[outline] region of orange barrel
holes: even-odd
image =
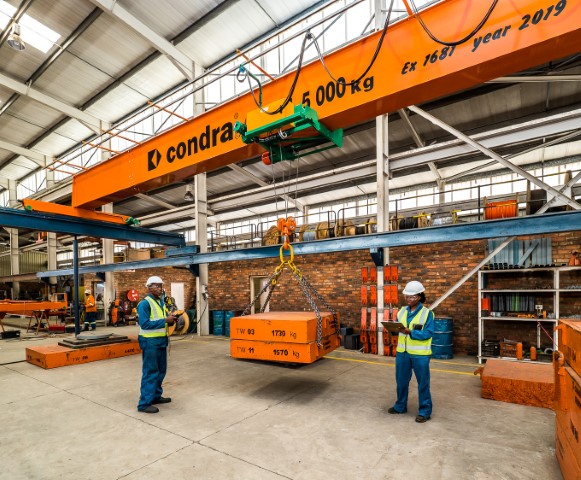
[[[523,347],[521,342],[518,342],[516,346],[516,357],[518,360],[522,360],[523,358]]]

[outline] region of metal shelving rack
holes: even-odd
[[[540,348],[541,336],[541,331],[538,321],[553,323],[553,327],[557,325],[560,317],[560,310],[561,294],[564,292],[570,293],[581,292],[581,288],[561,288],[561,273],[576,270],[581,271],[581,267],[565,266],[560,267],[548,267],[509,269],[491,270],[480,270],[478,276],[478,362],[481,363],[485,359],[494,357],[482,356],[482,343],[484,339],[484,328],[485,322],[492,321],[533,322],[537,323],[537,348]],[[509,316],[482,316],[482,296],[487,293],[515,293],[538,294],[552,294],[553,308],[553,318],[521,318]],[[491,274],[513,276],[525,274],[534,274],[540,272],[552,272],[552,288],[508,289],[492,289],[484,288],[485,280],[485,276]],[[553,349],[558,349],[558,336],[555,330],[553,340],[554,340]]]

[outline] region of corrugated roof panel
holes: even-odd
[[[153,99],[185,80],[184,76],[170,60],[165,55],[157,59],[144,68],[125,82],[125,85],[135,90],[143,95],[142,105],[146,103],[148,99]]]
[[[157,0],[126,0],[122,2],[124,8],[146,25],[153,29],[156,33],[169,40],[185,29],[191,24],[221,4],[223,0],[173,0],[170,2],[161,2]]]
[[[276,23],[280,25],[289,19],[315,4],[318,3],[318,0],[295,0],[292,2],[282,2],[278,0],[255,0],[268,14]]]
[[[17,156],[10,164],[3,168],[2,172],[6,177],[11,178],[21,178],[26,176],[30,174],[39,167],[35,162],[21,156]]]
[[[203,66],[209,66],[225,56],[234,52],[236,48],[241,47],[260,35],[276,26],[264,11],[254,2],[241,1],[232,5],[228,10],[203,26],[180,44],[180,48],[199,59]]]
[[[66,102],[74,106],[79,106],[97,93],[113,79],[110,76],[73,55],[65,51],[41,77],[35,84],[36,88],[42,92]]]
[[[19,118],[33,125],[44,128],[47,128],[55,122],[63,117],[62,113],[55,110],[24,96],[20,96],[10,109],[10,113],[15,112]]]
[[[10,113],[6,113],[0,116],[0,138],[10,143],[21,146],[27,145],[35,138],[42,133],[42,127],[37,126],[17,117]]]
[[[123,84],[119,86],[100,99],[85,111],[99,118],[101,118],[109,122],[113,122],[123,118],[124,115],[144,105],[147,100],[144,96],[133,89]]]
[[[104,13],[68,48],[73,55],[80,57],[88,63],[112,77],[119,77],[140,61],[155,51],[149,42],[133,30],[123,24],[112,21],[111,17]]]

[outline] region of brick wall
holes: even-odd
[[[487,240],[446,243],[390,248],[390,264],[399,264],[399,280],[400,304],[404,303],[401,292],[408,281],[416,279],[421,281],[426,288],[427,303],[429,304],[441,296],[484,258]],[[342,325],[358,328],[360,321],[360,307],[361,267],[374,266],[368,251],[349,251],[347,252],[296,257],[295,263],[304,276],[331,305],[339,311]],[[259,260],[230,262],[219,264],[211,264],[209,268],[210,310],[239,310],[245,308],[250,301],[250,277],[255,276],[269,276],[280,262],[277,258]],[[476,354],[478,345],[478,302],[477,275],[474,275],[447,299],[439,305],[435,311],[436,317],[451,317],[454,322],[454,352]],[[271,300],[271,310],[311,310],[290,272],[286,271],[281,277]],[[536,345],[536,331],[534,325],[514,322],[487,322],[486,338],[493,339],[509,338]],[[581,236],[579,232],[551,235],[553,246],[553,257],[556,264],[567,263],[572,250],[580,250]],[[581,294],[568,303],[568,308],[581,312]]]
[[[127,299],[126,295],[128,291],[133,289],[138,291],[140,300],[146,296],[148,292],[145,286],[146,281],[150,276],[155,275],[159,276],[163,279],[166,294],[171,296],[171,283],[184,283],[184,293],[185,307],[188,308],[193,300],[195,293],[195,278],[191,272],[187,269],[166,267],[167,268],[144,269],[126,272],[115,272],[114,277],[114,286],[116,293],[116,298],[122,301]],[[84,284],[86,288],[90,288],[93,282],[100,282],[95,275],[90,274],[84,275]]]

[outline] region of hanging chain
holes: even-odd
[[[247,306],[243,311],[242,316],[248,315],[250,312],[252,307],[258,300],[263,293],[270,287],[274,284],[275,285],[277,284],[278,276],[279,278],[283,270],[279,267],[273,272],[270,276],[264,286],[261,290],[255,297]],[[268,297],[270,300],[270,296],[274,287],[273,285]]]
[[[294,251],[289,243],[290,257],[285,262],[283,252],[285,247],[281,247],[280,252],[281,263],[270,276],[264,286],[261,290],[243,312],[242,316],[248,315],[252,307],[264,292],[269,291],[265,302],[260,311],[262,314],[269,304],[272,295],[278,283],[278,279],[286,267],[291,271],[294,276],[297,283],[301,289],[317,319],[317,326],[316,343],[319,348],[323,348],[322,337],[323,321],[315,297],[332,313],[333,319],[332,325],[336,332],[339,327],[337,315],[336,311],[317,291],[303,276],[299,269],[294,263]]]

